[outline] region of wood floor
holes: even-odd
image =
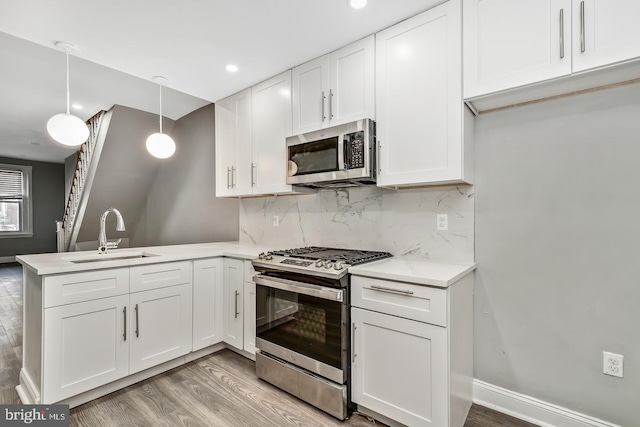
[[[185,365],[72,409],[70,426],[148,426],[237,427],[266,426],[326,427],[331,426],[356,427],[369,427],[382,424],[373,422],[356,413],[348,420],[341,422],[256,378],[254,362],[227,349]],[[18,384],[22,355],[22,270],[18,264],[0,264],[0,404],[20,403],[14,387]],[[533,427],[534,425],[474,404],[464,427]]]

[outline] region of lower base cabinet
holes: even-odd
[[[129,375],[129,350],[130,336],[126,325],[129,303],[129,294],[44,309],[44,339],[43,346],[46,352],[43,362],[43,386],[42,395],[46,402],[56,402]]]
[[[243,285],[244,265],[242,260],[224,258],[224,265],[223,296],[223,314],[224,342],[238,349],[243,349],[244,341],[243,332],[244,334],[243,303],[243,295],[244,289]]]
[[[447,334],[445,328],[372,311],[352,308],[352,330],[354,346],[352,350],[352,400],[357,403],[408,426],[446,426],[448,414],[447,407]]]
[[[245,281],[243,286],[244,318],[244,323],[243,346],[244,350],[252,354],[256,353],[255,339],[256,337],[256,283]]]

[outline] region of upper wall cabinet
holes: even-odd
[[[233,197],[292,193],[296,191],[304,191],[286,184],[286,137],[291,135],[291,69],[253,87],[216,102],[216,197]]]
[[[573,71],[576,72],[590,69],[640,57],[640,26],[637,19],[640,15],[640,3],[636,0],[573,0],[573,26],[574,30],[573,53]]]
[[[473,116],[463,104],[461,78],[461,19],[460,0],[452,0],[376,34],[376,93],[378,156],[378,175],[377,182],[379,186],[393,187],[440,184],[444,183],[471,182],[473,160],[471,156],[473,128]]]
[[[253,105],[252,122],[252,148],[251,177],[252,195],[288,193],[293,191],[292,185],[286,185],[286,137],[290,136],[292,128],[291,79],[291,69],[283,73],[257,85],[252,88],[252,101]]]
[[[561,76],[571,74],[571,0],[527,0],[523,1],[501,0],[465,0],[464,8],[464,98],[470,98]]]
[[[374,36],[372,35],[355,43],[306,63],[293,69],[293,135],[320,129],[324,127],[337,125],[364,118],[375,119],[374,90]]]
[[[251,124],[252,104],[251,89],[247,89],[215,103],[215,123],[216,189],[216,196],[236,196],[251,193]]]
[[[640,14],[640,2],[632,0],[522,0],[517,2],[506,0],[464,0],[464,98],[478,110],[484,111],[505,106],[569,93],[637,78],[638,63],[628,63],[640,56],[640,28],[635,20]],[[624,62],[625,66],[609,67]],[[545,81],[545,85],[531,85]],[[484,96],[495,93],[490,99]]]

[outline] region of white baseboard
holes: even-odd
[[[473,399],[474,403],[543,427],[622,427],[617,425],[555,405],[541,400],[512,391],[478,380],[474,378],[473,389]]]
[[[5,263],[12,263],[16,262],[15,257],[16,256],[7,256],[3,257],[0,257],[0,264]]]

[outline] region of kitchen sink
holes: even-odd
[[[159,255],[145,252],[127,252],[129,253],[117,254],[98,254],[84,257],[72,258],[63,258],[63,259],[72,263],[80,264],[81,263],[89,263],[102,262],[135,259],[158,256]]]

